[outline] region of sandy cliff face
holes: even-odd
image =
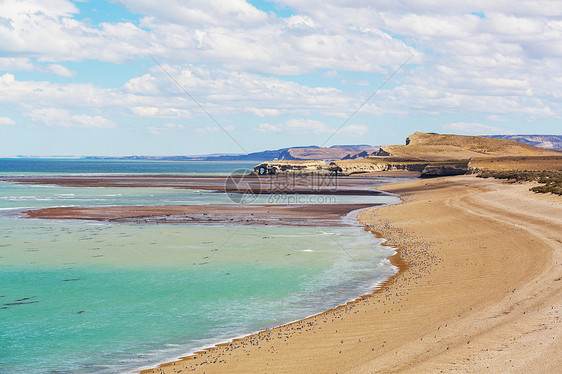
[[[548,169],[560,169],[561,152],[544,149],[510,140],[470,136],[424,133],[416,132],[408,137],[405,145],[398,145],[382,146],[376,156],[371,156],[361,159],[338,160],[330,162],[318,161],[275,161],[265,162],[259,165],[254,169],[254,173],[267,175],[292,173],[344,175],[349,175],[373,172],[400,170],[418,172],[423,177],[457,175],[471,173],[480,169],[490,169],[494,170],[504,168],[516,170],[533,170],[540,166],[539,170]]]
[[[328,163],[320,161],[312,162],[284,161],[273,161],[261,163],[255,167],[253,173],[257,175],[306,174],[339,175],[347,175],[361,174],[386,171],[405,171],[418,172],[423,177],[466,174],[470,171],[468,161],[442,162],[409,161],[386,159],[379,157],[371,157],[361,160],[345,160]]]
[[[330,173],[330,164],[323,161],[269,161],[261,163],[254,167],[253,174],[260,175],[292,174],[290,173],[301,174],[311,174],[313,173],[326,174]]]

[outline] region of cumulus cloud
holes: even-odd
[[[503,116],[497,115],[491,115],[486,118],[490,121],[499,122],[504,122],[509,121],[509,118]]]
[[[297,134],[313,134],[317,135],[326,134],[334,134],[338,133],[343,135],[354,136],[360,136],[365,134],[369,131],[366,125],[349,125],[345,126],[339,130],[335,127],[331,127],[322,121],[309,119],[292,119],[281,123],[276,124],[264,123],[258,125],[254,130],[261,133],[274,133]]]
[[[362,136],[368,133],[369,132],[369,128],[368,127],[364,125],[357,124],[355,125],[348,125],[343,127],[339,132],[340,133],[344,135],[351,136]]]
[[[304,133],[309,133],[320,134],[328,132],[329,130],[328,126],[324,122],[315,120],[305,119],[294,119],[278,124],[273,124],[265,123],[259,124],[255,130],[262,133],[274,132],[297,133],[295,134]]]
[[[261,132],[287,131],[292,132],[329,133],[328,118],[317,123],[298,120],[310,115],[345,118],[371,93],[360,85],[384,79],[411,55],[413,59],[362,110],[363,114],[438,115],[445,113],[485,113],[490,116],[522,115],[529,119],[562,116],[562,50],[562,9],[556,1],[450,1],[446,3],[424,0],[412,4],[394,1],[280,0],[276,4],[293,10],[291,17],[278,17],[242,0],[195,1],[187,3],[175,0],[166,7],[153,0],[122,0],[117,2],[140,18],[131,22],[104,22],[94,25],[81,20],[78,8],[68,0],[38,1],[3,0],[0,22],[0,68],[4,71],[37,71],[72,78],[77,73],[65,67],[65,62],[91,60],[119,63],[129,62],[152,55],[212,114],[256,116],[267,119],[256,129]],[[114,113],[150,118],[185,118],[205,114],[157,65],[130,79],[121,87],[101,88],[92,83],[53,84],[46,81],[20,81],[11,73],[0,76],[0,104],[16,105],[29,110],[51,107],[55,108],[107,110]],[[316,74],[327,79],[327,83],[306,85],[305,79],[291,78],[303,74]],[[349,79],[345,72],[378,73],[366,78]],[[293,116],[295,122],[275,123],[270,117]],[[342,82],[362,88],[338,88]]]
[[[347,96],[339,89],[327,87],[312,87],[272,77],[262,76],[255,74],[230,72],[223,70],[189,66],[166,66],[169,70],[194,98],[209,112],[215,114],[252,114],[262,117],[271,117],[287,114],[329,113],[335,108],[344,113],[350,113],[361,99]],[[0,75],[0,104],[30,107],[39,106],[65,107],[86,109],[99,108],[109,109],[113,112],[143,117],[162,118],[189,118],[194,115],[204,115],[202,109],[164,73],[157,68],[149,73],[130,80],[118,88],[101,88],[89,83],[79,84],[65,84],[17,80],[13,74]]]
[[[51,72],[57,75],[67,77],[73,77],[77,75],[76,71],[73,71],[59,64],[51,64],[46,67],[46,68],[40,70],[48,71],[46,72]]]
[[[163,108],[148,106],[143,106],[141,107],[131,107],[130,110],[136,115],[142,117],[168,118],[190,118],[191,114],[189,110],[167,107],[169,108]]]
[[[281,113],[278,109],[268,108],[257,108],[254,107],[250,108],[245,108],[245,111],[252,114],[256,115],[260,117],[273,117],[277,116]]]
[[[12,118],[6,117],[0,117],[0,125],[5,126],[9,126],[14,125],[17,123],[11,119]]]
[[[89,59],[122,63],[139,54],[146,53],[143,49],[149,47],[150,34],[130,22],[102,23],[97,27],[93,27],[78,20],[74,17],[79,11],[72,2],[64,0],[42,1],[33,1],[3,0],[2,5],[2,22],[0,22],[0,43],[3,52],[18,55],[41,58],[45,61],[81,61]],[[52,66],[55,71],[60,67]]]
[[[168,123],[167,123],[160,126],[151,126],[147,127],[147,131],[152,134],[155,135],[159,136],[163,133],[176,130],[182,130],[186,129],[186,126],[182,124]]]
[[[104,118],[100,116],[78,115],[72,115],[69,111],[58,108],[41,108],[32,110],[28,115],[33,121],[40,122],[48,126],[65,127],[101,128],[109,128],[116,127],[116,124],[110,120]]]
[[[51,74],[55,74],[61,76],[68,77],[72,77],[76,76],[76,72],[69,69],[62,65],[58,64],[53,64],[43,65],[35,63],[30,59],[26,58],[2,57],[0,60],[0,71],[33,71]]]
[[[158,1],[121,0],[121,4],[134,13],[148,15],[141,18],[138,26],[130,22],[102,23],[94,27],[77,19],[78,10],[70,1],[58,0],[54,6],[48,6],[38,2],[21,2],[6,0],[3,6],[3,18],[6,22],[0,22],[0,44],[5,52],[21,54],[27,57],[38,57],[52,61],[81,61],[89,59],[122,63],[138,57],[145,58],[150,54],[169,61],[198,62],[202,60],[239,70],[273,74],[298,74],[320,68],[325,68],[361,71],[384,71],[381,65],[389,66],[397,64],[411,54],[417,54],[414,49],[376,28],[361,28],[351,27],[331,13],[331,19],[319,19],[306,15],[297,15],[287,18],[279,18],[260,10],[243,0],[204,1],[200,0],[188,4],[178,1],[163,7]]]
[[[31,71],[36,70],[36,66],[33,64],[29,58],[7,57],[0,57],[0,71]]]
[[[213,133],[217,133],[223,131],[223,130],[230,133],[231,132],[235,130],[235,127],[231,125],[227,126],[223,126],[223,129],[217,126],[209,126],[197,128],[194,130],[198,133],[202,134]]]
[[[256,8],[244,0],[220,0],[216,1],[200,0],[195,0],[188,2],[173,0],[167,2],[166,6],[162,6],[162,2],[155,0],[120,0],[119,3],[132,12],[151,15],[143,22],[165,22],[182,25],[187,23],[192,24],[217,25],[232,24],[253,24],[267,21],[268,17],[267,13]]]

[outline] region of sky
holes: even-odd
[[[499,134],[562,134],[562,7],[559,1],[495,0],[456,1],[420,0],[411,3],[392,0],[111,0],[107,1],[29,0],[0,0],[0,156],[33,155],[184,155],[219,153],[244,153],[298,145],[371,144],[403,144],[407,136],[416,131],[476,135]]]

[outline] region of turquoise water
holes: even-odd
[[[3,182],[0,186],[0,373],[48,373],[127,372],[176,358],[205,346],[304,317],[336,306],[367,292],[396,271],[387,259],[394,251],[381,245],[381,241],[358,226],[326,227],[244,227],[220,225],[208,226],[164,224],[140,225],[21,219],[17,213],[20,208],[72,205],[86,206],[103,205],[205,204],[230,201],[224,194],[161,188],[69,188],[19,185]],[[369,196],[370,202],[395,202],[393,197]]]
[[[18,158],[0,158],[0,175],[32,175],[87,174],[175,174],[226,175],[237,169],[253,169],[260,161],[254,161],[237,162],[231,161],[160,161],[138,160],[99,160],[77,159],[40,159]]]
[[[370,235],[364,235],[360,228],[225,227],[221,228],[175,225],[74,225],[26,220],[15,220],[0,238],[0,301],[5,309],[0,310],[1,372],[47,372],[55,370],[78,372],[121,371],[177,357],[204,345],[304,317],[338,305],[365,292],[393,273],[394,269],[385,258],[393,252],[387,248],[378,248],[379,240]]]
[[[227,194],[200,190],[177,189],[171,188],[117,187],[92,187],[88,188],[72,187],[61,187],[46,185],[34,185],[18,184],[0,181],[0,215],[3,211],[14,210],[21,210],[27,208],[42,208],[60,206],[93,206],[171,205],[236,204]],[[371,196],[367,195],[357,196],[342,195],[338,196],[314,195],[298,195],[305,202],[321,202],[326,204],[363,203],[380,203],[381,199],[385,202],[397,202],[398,200],[390,196]],[[278,204],[289,203],[290,195],[273,195],[263,194],[256,197],[252,204]]]

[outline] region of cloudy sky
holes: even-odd
[[[0,0],[0,156],[25,155],[178,155],[223,152],[241,153],[297,145],[370,144],[402,144],[407,135],[415,131],[467,134],[562,134],[562,7],[559,1],[491,0],[456,1],[420,0],[413,2],[390,0],[276,0],[184,0],[34,1]]]

